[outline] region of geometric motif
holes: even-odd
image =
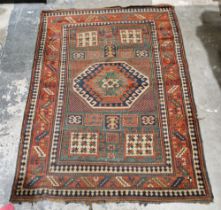
[[[34,146],[34,148],[38,156],[39,157],[44,158],[42,157],[46,157],[46,155],[42,149],[41,150],[40,146]]]
[[[69,115],[68,118],[68,124],[75,124],[79,125],[82,124],[82,116],[80,115]]]
[[[89,133],[72,132],[71,135],[70,149],[70,153],[74,155],[97,155],[98,139],[98,133],[92,132],[94,133],[87,132]]]
[[[146,50],[136,50],[135,53],[136,56],[139,57],[147,57],[149,54],[150,53]]]
[[[144,125],[154,125],[155,123],[155,116],[153,115],[142,115],[141,118],[141,124]]]
[[[140,29],[128,29],[124,30],[120,30],[121,43],[123,44],[127,44],[142,43],[142,30]]]
[[[107,132],[106,135],[106,142],[111,143],[119,143],[119,134],[114,132],[113,133],[109,132]]]
[[[106,45],[104,48],[104,57],[116,57],[117,51],[117,49],[115,45],[111,44],[112,45]]]
[[[73,54],[73,58],[74,60],[78,60],[85,59],[85,52],[74,52]]]
[[[105,115],[105,128],[109,130],[116,130],[120,128],[120,116],[118,115]]]
[[[91,113],[93,114],[86,114],[85,119],[85,123],[83,123],[87,126],[101,126],[102,124],[102,119],[103,119],[101,114],[95,114]]]
[[[123,115],[122,120],[122,125],[128,127],[137,127],[138,125],[138,116],[135,114],[126,114],[128,115]]]
[[[85,32],[77,33],[77,47],[83,47],[96,46],[98,44],[97,31],[89,31]]]
[[[130,108],[133,104],[142,94],[149,86],[149,81],[148,77],[144,75],[133,67],[129,65],[125,62],[117,61],[119,62],[110,62],[98,63],[94,64],[89,67],[82,73],[76,77],[73,81],[73,90],[81,97],[85,100],[90,107],[95,108],[125,108]]]
[[[125,146],[126,146],[125,152],[126,150],[125,156],[128,157],[136,157],[149,156],[153,155],[153,134],[126,134],[126,142]]]

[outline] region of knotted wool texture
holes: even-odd
[[[15,179],[13,187],[11,200],[16,202],[46,199],[81,202],[125,201],[136,202],[195,201],[212,201],[212,194],[208,180],[203,155],[202,145],[187,64],[181,34],[173,6],[143,6],[145,7],[112,8],[85,10],[68,9],[70,10],[42,11],[41,16],[29,93],[24,118]]]

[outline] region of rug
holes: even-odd
[[[43,11],[41,15],[29,93],[23,122],[16,174],[12,192],[11,201],[16,202],[48,199],[72,202],[115,202],[126,201],[133,202],[198,201],[209,202],[213,200],[205,166],[198,122],[181,34],[173,6],[166,6],[122,7],[86,10],[57,10]]]

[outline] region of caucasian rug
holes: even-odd
[[[79,202],[126,201],[160,202],[171,201],[212,201],[212,195],[206,172],[196,110],[194,103],[189,74],[180,30],[173,6],[145,6],[147,7],[112,8],[85,10],[71,10],[43,11],[41,15],[32,75],[29,94],[25,111],[16,173],[11,200],[15,202],[48,199]]]

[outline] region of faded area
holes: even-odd
[[[209,204],[183,203],[171,203],[140,205],[136,203],[131,204],[127,203],[117,203],[92,204],[93,210],[172,210],[176,209],[183,210],[221,210],[221,169],[221,164],[219,160],[221,159],[221,93],[220,89],[221,67],[221,21],[218,6],[206,6],[177,6],[176,10],[180,23],[184,39],[184,42],[192,80],[195,99],[199,117],[204,148],[205,157],[208,171],[215,199],[213,203]],[[88,0],[72,0],[73,4],[53,5],[37,5],[33,4],[29,6],[25,5],[15,5],[11,15],[8,28],[8,32],[4,32],[6,39],[4,42],[3,55],[0,61],[0,167],[0,206],[8,202],[15,171],[18,147],[21,127],[31,73],[37,31],[40,11],[47,8],[62,8],[66,7],[85,8],[101,7],[119,5],[123,6],[149,4],[152,2],[143,0],[118,1],[112,0],[108,1]],[[60,202],[41,201],[33,204],[29,203],[15,204],[17,210],[89,210],[89,206],[76,203],[67,204]],[[0,5],[0,16],[2,11]]]

